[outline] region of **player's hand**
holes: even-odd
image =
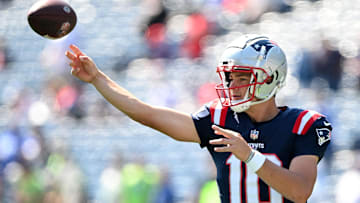
[[[65,54],[70,61],[70,66],[72,67],[71,72],[72,75],[85,82],[92,83],[96,77],[98,75],[99,71],[92,59],[81,51],[79,48],[74,45],[70,45],[70,47],[69,47],[71,51],[67,50]]]
[[[217,152],[230,152],[234,154],[239,160],[244,161],[249,157],[251,150],[251,148],[249,147],[247,142],[243,138],[240,133],[230,130],[221,128],[221,127],[214,125],[213,124],[212,129],[213,129],[215,134],[224,136],[226,138],[222,138],[211,140],[210,139],[210,144],[213,145],[225,145],[221,147],[216,147],[213,149]]]

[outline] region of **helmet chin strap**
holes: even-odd
[[[238,113],[243,112],[250,108],[250,103],[248,102],[246,103],[241,104],[234,106],[229,107],[233,110],[233,111]]]
[[[233,111],[238,113],[243,112],[250,108],[253,105],[262,103],[267,101],[271,99],[277,92],[280,88],[279,86],[276,86],[273,90],[269,96],[264,99],[256,101],[251,101],[241,104],[229,107],[233,110]]]

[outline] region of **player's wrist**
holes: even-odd
[[[246,160],[243,161],[247,164],[251,159],[252,159],[255,154],[254,150],[250,148],[250,152]]]
[[[249,170],[255,173],[262,167],[265,162],[266,158],[265,156],[256,150],[252,149],[247,160],[243,161],[246,163]]]
[[[96,86],[97,82],[98,84],[101,79],[102,81],[102,77],[103,79],[105,75],[99,70],[97,70],[97,71],[94,75],[91,81],[88,82]]]

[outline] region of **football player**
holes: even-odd
[[[281,48],[267,37],[258,35],[243,35],[228,46],[221,57],[217,69],[221,82],[216,88],[219,98],[203,106],[198,112],[191,115],[167,108],[148,105],[117,84],[97,68],[94,62],[77,47],[72,44],[66,54],[70,60],[71,72],[74,76],[85,82],[91,83],[111,104],[134,120],[159,131],[179,141],[195,142],[208,149],[216,165],[217,171],[217,182],[222,203],[246,203],[269,202],[273,203],[288,202],[306,202],[312,192],[317,177],[317,164],[321,159],[330,141],[332,128],[324,116],[314,111],[285,107],[278,107],[275,101],[276,94],[285,83],[287,71],[287,64],[285,55]]]

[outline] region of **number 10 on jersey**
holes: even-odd
[[[235,157],[232,153],[227,160],[225,164],[229,165],[229,180],[230,202],[233,203],[261,203],[260,195],[267,195],[270,203],[283,203],[281,194],[277,192],[272,188],[268,187],[269,194],[260,194],[259,177],[254,173],[248,171],[246,164],[242,165],[240,160]],[[281,162],[277,156],[273,154],[264,154],[268,160],[272,161],[275,164],[281,166]],[[243,202],[241,197],[243,196],[242,191],[245,191],[245,196],[246,200],[247,201]],[[244,175],[242,173],[242,166],[246,167]],[[245,188],[241,188],[242,184]],[[244,181],[244,184],[241,182]]]

